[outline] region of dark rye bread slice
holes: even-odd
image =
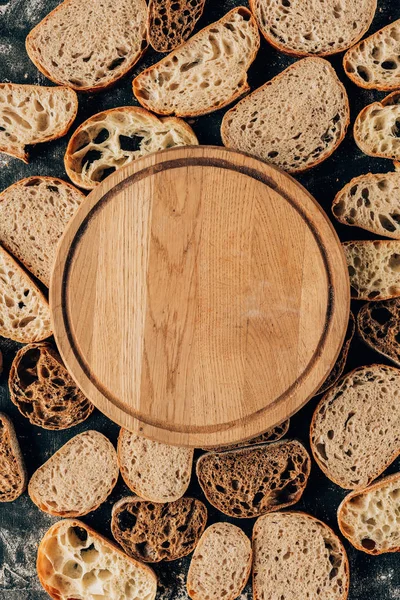
[[[129,556],[142,561],[152,563],[163,561],[172,561],[190,554],[196,546],[205,528],[207,520],[207,510],[205,505],[197,499],[185,497],[170,503],[154,503],[143,500],[136,496],[122,498],[113,506],[112,513],[111,530],[115,539]]]
[[[357,317],[357,323],[359,335],[364,342],[374,350],[378,352],[393,362],[396,366],[400,367],[400,298],[386,301],[366,303],[360,310]]]
[[[26,488],[27,480],[27,476],[23,458],[13,425],[10,419],[4,413],[0,413],[0,502],[11,502],[20,496]]]
[[[150,44],[157,52],[170,52],[178,46],[188,39],[203,11],[206,0],[150,0],[148,9],[149,13],[148,22],[148,31]]]
[[[285,440],[276,443],[218,453],[212,452],[205,454],[199,458],[196,468],[197,477],[207,500],[220,511],[234,518],[250,518],[293,505],[300,499],[306,486],[311,468],[311,461],[308,453],[302,444],[295,440]]]
[[[275,426],[264,433],[260,435],[245,441],[234,444],[224,446],[220,446],[211,448],[203,448],[203,450],[215,452],[220,452],[245,447],[257,445],[263,443],[268,443],[277,441],[284,437],[288,431],[290,424],[290,418],[280,424]]]
[[[355,323],[355,319],[353,314],[350,310],[349,320],[344,342],[342,348],[334,366],[327,378],[315,395],[318,395],[324,393],[334,385],[339,379],[343,373],[346,364],[351,342],[354,336],[356,326]]]

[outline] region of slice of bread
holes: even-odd
[[[149,40],[152,47],[159,52],[170,52],[188,39],[203,11],[206,0],[149,0],[149,15],[148,24]]]
[[[151,568],[127,556],[114,544],[80,521],[67,519],[55,523],[45,534],[39,545],[37,560],[37,570],[40,583],[53,600],[70,600],[74,598],[82,600],[106,599],[111,600],[155,600],[157,588],[157,579]]]
[[[271,80],[242,100],[225,114],[221,126],[222,140],[225,146],[252,154],[289,172],[299,172],[309,169],[329,157],[343,140],[349,123],[349,105],[346,91],[329,62],[320,58],[306,58],[296,62]]]
[[[236,7],[218,21],[206,27],[162,60],[144,71],[133,80],[133,92],[140,103],[146,108],[160,114],[183,116],[197,116],[209,113],[224,107],[248,91],[247,72],[259,49],[260,39],[257,25],[249,10],[244,7]]]
[[[254,600],[287,600],[307,600],[347,600],[349,586],[349,566],[346,552],[339,538],[326,524],[307,514],[298,512],[286,512],[266,515],[256,521],[253,531],[253,588]]]
[[[83,394],[76,385],[66,369],[58,352],[51,343],[27,344],[17,352],[11,367],[8,381],[11,400],[16,405],[23,416],[29,419],[32,424],[50,430],[62,430],[76,425],[82,422],[92,413],[94,406]]]
[[[66,134],[75,119],[78,107],[77,95],[74,91],[66,87],[50,87],[16,84],[0,83],[0,151],[20,159],[28,164],[28,154],[24,148],[28,145],[41,143],[56,139]]]
[[[153,503],[134,496],[122,498],[113,506],[111,526],[113,536],[128,555],[139,560],[151,563],[176,560],[190,554],[196,546],[205,528],[207,519],[207,510],[204,504],[197,499],[185,497],[170,503]]]
[[[24,492],[27,482],[27,476],[24,461],[12,422],[4,413],[0,413],[0,502],[10,502],[16,499]]]
[[[362,300],[384,300],[400,296],[400,241],[388,240],[373,240],[369,241],[354,241],[342,243],[347,260],[351,287],[351,298]]]
[[[224,446],[220,446],[211,448],[203,448],[203,450],[215,452],[220,452],[244,447],[257,445],[263,443],[268,443],[277,441],[286,435],[288,431],[290,424],[290,418],[280,424],[275,426],[268,430],[264,433],[260,435],[245,441],[234,444]]]
[[[252,551],[250,541],[241,529],[232,524],[219,522],[208,527],[202,536],[195,551],[190,564],[187,581],[188,596],[194,600],[234,600],[239,596],[246,584],[250,574],[252,559]]]
[[[177,500],[184,495],[189,485],[191,476],[193,457],[193,449],[167,445],[163,443],[155,442],[121,428],[118,440],[118,457],[121,474],[128,488],[143,499],[153,502],[171,502]]]
[[[250,6],[257,19],[261,32],[269,43],[279,50],[288,54],[298,56],[318,55],[324,56],[340,52],[354,45],[363,35],[369,29],[377,7],[377,0],[353,0],[349,2],[342,3],[335,0],[325,0],[319,3],[312,0],[287,0],[271,2],[270,0],[250,0]]]
[[[37,25],[26,38],[26,49],[30,59],[43,74],[56,83],[66,85],[79,91],[92,91],[101,90],[112,84],[128,72],[143,54],[147,46],[147,6],[145,0],[103,0],[100,7],[97,0],[64,0]]]
[[[0,246],[0,335],[22,343],[28,343],[43,340],[51,335],[51,329],[49,305],[42,293],[36,285],[11,256]]]
[[[28,492],[33,502],[43,511],[55,516],[69,517],[82,516],[97,509],[107,498],[116,484],[119,472],[116,452],[110,441],[102,434],[96,431],[86,431],[72,438],[45,462],[31,477],[28,487]]]
[[[20,180],[3,191],[0,195],[0,243],[12,254],[32,273],[48,287],[58,242],[67,224],[85,197],[83,193],[64,181],[56,178],[41,176],[34,176]]]
[[[338,485],[346,489],[360,489],[365,487],[378,477],[400,453],[400,370],[382,365],[372,365],[358,368],[343,377],[338,384],[331,388],[321,400],[314,413],[311,424],[310,436],[312,452],[316,461],[326,476]]]
[[[311,466],[310,456],[302,444],[296,440],[286,441],[219,453],[212,452],[202,455],[197,462],[196,472],[201,487],[208,501],[220,511],[231,517],[238,518],[251,518],[295,504],[300,499],[307,484]]]
[[[377,101],[365,107],[359,114],[356,119],[354,126],[354,138],[358,146],[365,154],[375,157],[387,158],[396,161],[400,160],[400,92],[394,92],[380,101]]]
[[[381,302],[369,302],[362,306],[358,314],[357,319],[358,331],[362,340],[374,350],[378,352],[400,367],[400,298]]]
[[[355,319],[353,314],[350,310],[349,320],[344,342],[342,348],[334,366],[327,378],[315,395],[318,395],[324,393],[334,385],[339,379],[344,371],[349,351],[350,345],[354,336],[356,326],[355,325]]]
[[[355,84],[363,88],[369,89],[386,90],[394,90],[400,88],[400,75],[399,71],[400,61],[400,19],[388,25],[357,44],[349,50],[345,55],[343,61],[344,68],[347,75]]]
[[[64,159],[66,172],[72,181],[81,188],[92,189],[107,176],[119,168],[149,153],[176,146],[191,145],[198,145],[198,140],[190,126],[182,120],[173,117],[160,119],[142,108],[128,106],[107,110],[91,117],[82,124],[73,134],[69,142]]]
[[[363,490],[353,492],[344,498],[338,509],[338,521],[341,532],[350,542],[356,548],[369,554],[376,555],[389,552],[400,552],[400,472],[380,480],[373,485]]]

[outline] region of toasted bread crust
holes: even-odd
[[[384,356],[400,368],[400,345],[395,338],[398,333],[398,318],[400,317],[400,298],[395,298],[385,303],[384,301],[370,302],[363,305],[358,313],[357,320],[358,333],[365,344],[375,351]],[[391,319],[383,324],[377,323],[377,325],[381,325],[381,329],[378,330],[372,341],[370,336],[365,331],[372,319],[372,312],[375,307],[378,310],[386,310],[391,313]],[[386,345],[388,348],[398,346],[399,352],[396,356],[388,351],[385,347]],[[385,327],[389,322],[389,328]],[[383,334],[381,338],[379,333]],[[399,317],[396,314],[399,313]]]

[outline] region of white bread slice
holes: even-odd
[[[198,20],[202,14],[206,0],[149,0],[149,7],[148,29],[150,45],[158,52],[170,52],[189,38]]]
[[[142,108],[126,106],[104,111],[89,118],[73,133],[69,142],[64,159],[66,172],[72,181],[81,188],[92,189],[101,181],[112,172],[149,153],[176,146],[191,145],[197,145],[198,141],[196,135],[188,124],[180,119],[172,117],[160,118]]]
[[[60,179],[42,176],[34,176],[20,180],[3,191],[0,195],[0,243],[12,254],[34,275],[49,287],[51,274],[58,242],[67,224],[78,208],[84,198],[83,193]]]
[[[43,511],[55,516],[70,517],[82,516],[98,508],[107,498],[116,484],[119,472],[116,452],[110,441],[102,434],[96,431],[90,430],[77,435],[71,439],[46,461],[31,477],[28,487],[28,492],[33,502]]]
[[[42,340],[52,335],[49,305],[42,293],[36,285],[4,248],[0,244],[0,335],[22,343],[29,343]]]
[[[163,443],[156,442],[130,432],[125,429],[121,428],[118,440],[118,458],[121,474],[127,486],[141,498],[154,502],[172,502],[183,496],[189,486],[191,475],[193,459],[193,449],[167,445]]]
[[[225,114],[221,126],[222,140],[225,146],[255,155],[290,172],[300,172],[308,169],[328,158],[343,140],[349,123],[349,105],[346,91],[329,62],[323,59],[314,57],[299,60],[271,80],[242,100]]]
[[[266,40],[280,51],[297,56],[317,55],[324,56],[340,52],[354,45],[364,34],[369,28],[375,13],[377,5],[377,0],[354,0],[342,3],[335,0],[325,0],[319,3],[312,0],[285,0],[281,1],[259,0],[250,0],[250,6],[257,19],[260,29]]]
[[[26,487],[27,481],[27,475],[24,461],[12,421],[6,414],[0,412],[0,502],[10,502],[15,500],[22,494]]]
[[[41,584],[52,599],[56,600],[131,600],[155,600],[157,588],[157,578],[151,568],[127,556],[114,544],[80,521],[67,519],[55,523],[45,534],[39,545],[37,560],[37,572]]]
[[[356,119],[354,126],[354,138],[357,145],[365,154],[375,157],[387,158],[396,161],[400,160],[400,92],[393,92],[382,100],[373,103],[365,107],[359,114]]]
[[[248,91],[247,72],[259,49],[260,39],[257,25],[249,10],[244,7],[236,7],[218,21],[206,27],[159,62],[145,70],[133,80],[133,92],[140,103],[146,108],[160,114],[183,116],[196,116],[210,113],[227,105]]]
[[[207,528],[200,539],[191,561],[187,581],[188,596],[194,600],[233,600],[237,598],[245,586],[250,575],[252,559],[252,551],[250,541],[241,529],[232,524],[219,522]]]
[[[346,552],[339,538],[326,524],[307,514],[298,512],[286,512],[265,515],[257,519],[253,531],[253,588],[254,600],[344,600],[348,597],[349,581],[349,566]]]
[[[400,370],[395,368],[382,365],[372,365],[358,368],[346,375],[322,398],[313,415],[310,432],[311,448],[316,461],[326,476],[338,485],[346,489],[362,489],[375,480],[400,453]]]
[[[145,0],[102,0],[101,6],[97,0],[64,0],[37,25],[26,38],[26,49],[30,59],[43,74],[56,83],[68,86],[76,90],[89,92],[104,89],[126,74],[135,64],[147,48],[147,6]]]
[[[20,159],[28,164],[28,155],[25,148],[28,145],[46,142],[64,136],[68,131],[76,116],[78,105],[77,95],[74,91],[66,87],[49,87],[30,85],[0,83],[0,151]]]

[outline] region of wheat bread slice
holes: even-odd
[[[51,526],[42,539],[39,545],[37,559],[37,572],[41,585],[53,600],[70,600],[74,598],[82,600],[106,599],[111,600],[155,600],[157,588],[157,579],[151,568],[127,556],[113,543],[79,520],[66,519],[58,522]]]
[[[222,446],[218,446],[210,448],[202,448],[206,451],[218,452],[222,452],[228,450],[232,450],[249,446],[259,445],[258,444],[274,442],[279,440],[287,434],[290,424],[290,419],[286,420],[268,430],[264,433],[260,435],[245,441],[233,444]]]
[[[145,70],[133,80],[133,92],[139,102],[146,108],[159,114],[182,116],[197,116],[206,114],[225,107],[248,91],[247,72],[259,49],[260,38],[256,22],[248,9],[244,7],[236,7],[218,21],[203,29],[159,62]]]
[[[381,302],[370,302],[361,307],[357,317],[358,332],[362,340],[375,351],[381,354],[391,361],[400,368],[400,298],[395,299]]]
[[[374,102],[363,109],[357,117],[354,126],[354,139],[359,148],[366,154],[370,156],[391,159],[394,161],[400,160],[400,92],[393,92],[380,101]]]
[[[207,508],[200,500],[184,497],[169,503],[154,503],[143,500],[136,496],[122,498],[113,506],[112,513],[111,529],[114,537],[128,555],[141,561],[151,563],[176,560],[190,554],[196,546],[205,528],[207,519]]]
[[[252,154],[289,172],[295,173],[303,171],[315,166],[329,157],[343,140],[350,120],[348,99],[346,91],[329,62],[320,58],[312,57],[298,61],[243,99],[225,114],[221,126],[221,133],[223,144],[228,147]]]
[[[198,140],[191,127],[184,121],[175,117],[159,118],[142,108],[126,106],[104,111],[91,117],[78,127],[71,137],[66,152],[64,160],[66,172],[72,181],[81,188],[92,189],[107,176],[116,170],[149,153],[176,146],[191,145],[198,145]]]
[[[63,136],[67,133],[77,114],[78,102],[76,92],[66,87],[51,87],[6,83],[0,83],[0,152],[8,154],[28,163],[28,154],[25,146],[53,140]]]
[[[252,551],[250,541],[241,529],[229,523],[218,522],[208,527],[201,537],[190,564],[187,580],[187,589],[189,597],[195,600],[234,600],[239,596],[246,584],[250,574],[252,559]]]
[[[157,52],[170,52],[189,38],[196,24],[203,12],[205,0],[150,0],[149,3],[148,31],[150,44]]]
[[[33,502],[43,511],[55,516],[68,517],[82,516],[97,509],[107,498],[113,489],[117,481],[119,472],[116,452],[110,441],[102,434],[96,431],[90,430],[77,435],[71,439],[46,461],[31,477],[28,487],[28,492]]]
[[[12,421],[6,414],[0,412],[0,502],[10,502],[15,500],[24,492],[27,482],[27,475],[23,457],[20,448]]]
[[[326,524],[310,515],[299,512],[284,512],[271,514],[260,517],[254,525],[252,542],[254,555],[253,562],[253,592],[254,600],[284,599],[347,600],[349,585],[349,566],[346,552],[339,538]]]
[[[346,331],[345,338],[342,348],[334,366],[327,378],[315,395],[318,395],[324,393],[334,385],[340,378],[343,373],[346,363],[350,347],[356,328],[355,319],[353,314],[350,310],[348,326]]]

